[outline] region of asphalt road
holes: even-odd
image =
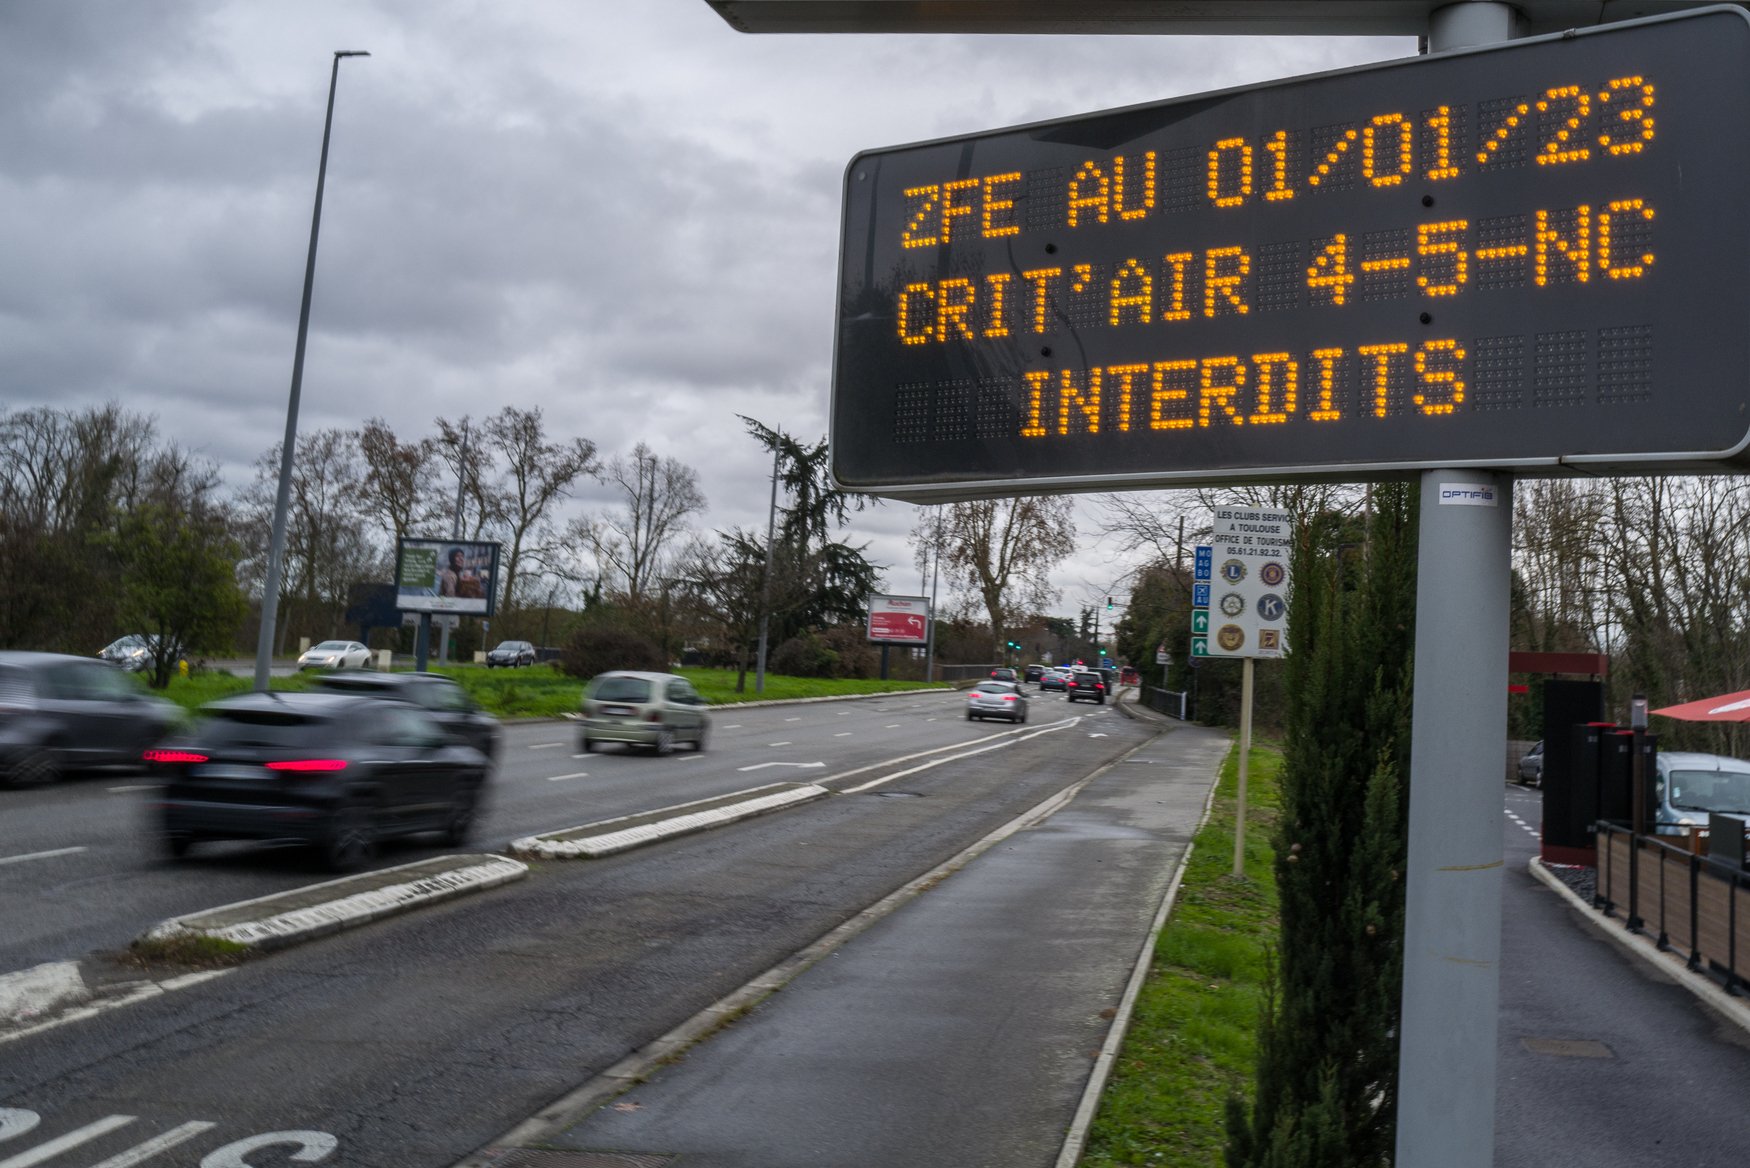
[[[708,750],[660,758],[614,745],[580,757],[571,723],[560,721],[506,725],[500,761],[473,843],[476,850],[502,850],[515,838],[783,781],[812,781],[919,751],[955,744],[1002,740],[1006,723],[964,721],[959,694],[928,692],[849,701],[714,710]],[[153,789],[140,774],[117,772],[73,778],[57,786],[0,791],[0,972],[122,948],[151,923],[207,907],[261,896],[328,878],[304,850],[244,843],[203,845],[183,864],[166,863],[153,848],[146,805]],[[1051,695],[1033,698],[1030,727],[1052,718],[1112,710]],[[444,850],[413,841],[384,849],[377,868],[442,855]]]
[[[1503,919],[1495,1165],[1499,1168],[1542,1168],[1547,1165],[1585,1165],[1589,1168],[1644,1168],[1649,1165],[1719,1166],[1742,1163],[1746,1153],[1746,1099],[1750,1099],[1750,1035],[1721,1019],[1660,971],[1626,954],[1599,934],[1593,923],[1529,873],[1528,862],[1537,853],[1542,793],[1509,784],[1505,797]],[[1620,913],[1609,927],[1622,928]]]
[[[53,1168],[125,1168],[128,1148],[164,1148],[160,1161],[214,1168],[306,1162],[410,1168],[449,1164],[881,898],[1153,734],[1110,709],[1044,698],[1025,727],[966,723],[958,694],[916,694],[853,702],[716,711],[710,751],[662,758],[619,752],[576,757],[569,726],[539,723],[510,728],[493,803],[477,842],[491,849],[514,837],[793,778],[826,783],[842,796],[599,861],[538,864],[529,880],[270,956],[197,985],[0,1046],[0,1160],[64,1146]],[[98,778],[9,801],[0,864],[0,939],[9,969],[122,944],[152,920],[313,880],[289,851],[219,848],[186,865],[165,865],[147,852],[139,830],[140,793]],[[391,863],[435,853],[409,848]]]

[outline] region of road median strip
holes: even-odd
[[[140,940],[159,943],[198,935],[265,951],[326,935],[457,896],[495,887],[528,875],[525,863],[488,853],[448,856],[361,874],[173,918],[155,925]]]
[[[660,840],[701,831],[831,795],[827,788],[812,784],[783,784],[764,786],[709,799],[680,804],[635,815],[604,820],[512,841],[510,851],[516,855],[545,859],[600,858]]]

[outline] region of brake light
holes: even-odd
[[[266,769],[293,772],[331,772],[344,770],[348,765],[345,759],[305,759],[268,762],[264,764]]]
[[[175,764],[186,764],[208,762],[209,756],[196,752],[181,750],[152,748],[143,752],[142,759],[148,763]]]
[[[1010,694],[1003,695],[1003,700],[1008,701],[1016,701],[1016,695]]]

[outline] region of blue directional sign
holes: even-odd
[[[1201,581],[1208,581],[1212,579],[1213,547],[1206,545],[1195,547],[1194,572],[1194,580]]]
[[[1210,603],[1211,585],[1207,583],[1193,585],[1193,607],[1207,609]]]

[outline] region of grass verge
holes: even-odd
[[[1282,756],[1274,746],[1254,742],[1249,761],[1244,878],[1232,875],[1237,785],[1237,749],[1225,761],[1210,819],[1197,836],[1173,913],[1157,941],[1154,956],[1080,1163],[1085,1168],[1203,1168],[1222,1163],[1226,1098],[1235,1090],[1251,1096],[1267,951],[1277,937],[1277,901],[1270,841],[1279,808],[1277,781]]]
[[[251,949],[241,943],[200,934],[184,934],[171,937],[138,939],[130,944],[127,955],[132,963],[146,969],[154,969],[167,966],[202,970],[233,967],[251,956]]]
[[[481,665],[444,666],[431,670],[457,680],[481,708],[498,717],[554,717],[578,711],[584,683],[545,665],[520,669],[488,669]],[[922,688],[941,688],[940,683],[870,679],[823,679],[766,675],[764,692],[756,695],[751,673],[741,694],[735,692],[737,674],[735,670],[683,669],[678,673],[688,678],[713,706],[741,702],[880,693]],[[254,686],[252,676],[209,671],[173,678],[165,696],[191,710],[208,701],[248,691]],[[269,678],[270,690],[290,693],[311,688],[313,674]]]

